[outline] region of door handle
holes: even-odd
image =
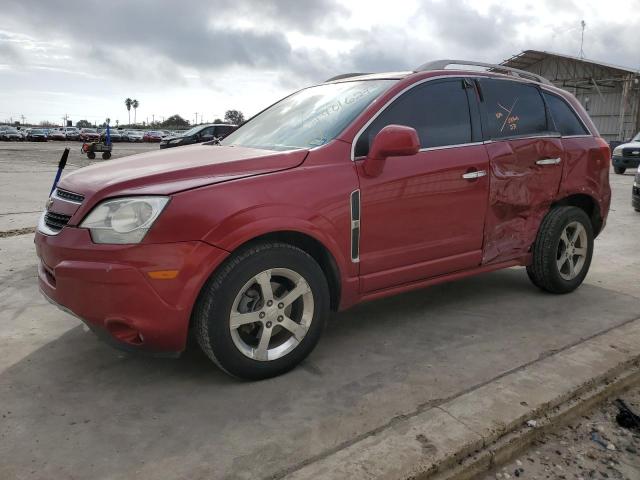
[[[468,172],[462,175],[462,178],[467,180],[472,179],[476,179],[487,175],[487,172],[484,170],[480,170],[476,171]]]
[[[547,158],[545,159],[541,159],[536,161],[537,166],[538,165],[557,165],[561,162],[561,158]]]

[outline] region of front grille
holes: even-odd
[[[640,158],[640,147],[635,147],[637,148],[623,148],[622,152],[624,157]]]
[[[45,224],[52,230],[57,232],[61,230],[65,226],[66,226],[72,216],[50,212],[46,212],[44,220]]]
[[[71,192],[59,188],[57,189],[56,190],[56,196],[62,199],[77,203],[82,203],[83,199],[84,201],[84,196],[82,195]]]

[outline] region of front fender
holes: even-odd
[[[341,271],[349,275],[356,273],[351,271],[351,262],[346,259],[344,248],[337,241],[345,236],[343,232],[327,218],[317,213],[313,213],[301,207],[294,207],[287,205],[275,204],[247,209],[236,213],[224,219],[204,237],[204,241],[219,248],[232,252],[245,243],[260,236],[280,232],[292,232],[304,234],[314,239],[323,245],[332,255]]]

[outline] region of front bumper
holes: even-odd
[[[191,312],[200,290],[212,271],[227,257],[227,252],[200,241],[163,244],[110,245],[93,244],[88,230],[66,226],[59,234],[50,236],[36,231],[35,244],[39,260],[38,272],[40,289],[47,299],[80,318],[100,337],[125,350],[139,350],[151,353],[177,354],[185,349]],[[148,273],[163,270],[178,270],[177,277],[169,279],[152,279]]]
[[[640,164],[640,156],[636,157],[613,156],[612,159],[613,166],[617,167],[626,168],[637,168]]]

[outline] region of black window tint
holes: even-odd
[[[208,136],[212,136],[213,135],[214,127],[207,127],[199,132],[200,137]]]
[[[396,100],[375,119],[358,139],[355,150],[355,156],[363,156],[367,154],[374,137],[384,127],[391,124],[408,126],[416,129],[420,140],[421,148],[470,143],[471,139],[471,126],[469,108],[467,97],[462,80],[429,82],[413,88]]]
[[[216,131],[215,136],[218,137],[223,137],[231,133],[233,127],[229,126],[217,126],[215,127]]]
[[[537,88],[531,85],[505,80],[482,79],[481,83],[483,96],[483,104],[486,114],[487,122],[486,135],[490,138],[500,138],[521,135],[534,135],[548,131],[544,102]]]
[[[564,100],[557,96],[545,92],[544,95],[551,114],[551,116],[555,124],[555,130],[559,132],[562,136],[589,134],[572,109],[568,106]]]

